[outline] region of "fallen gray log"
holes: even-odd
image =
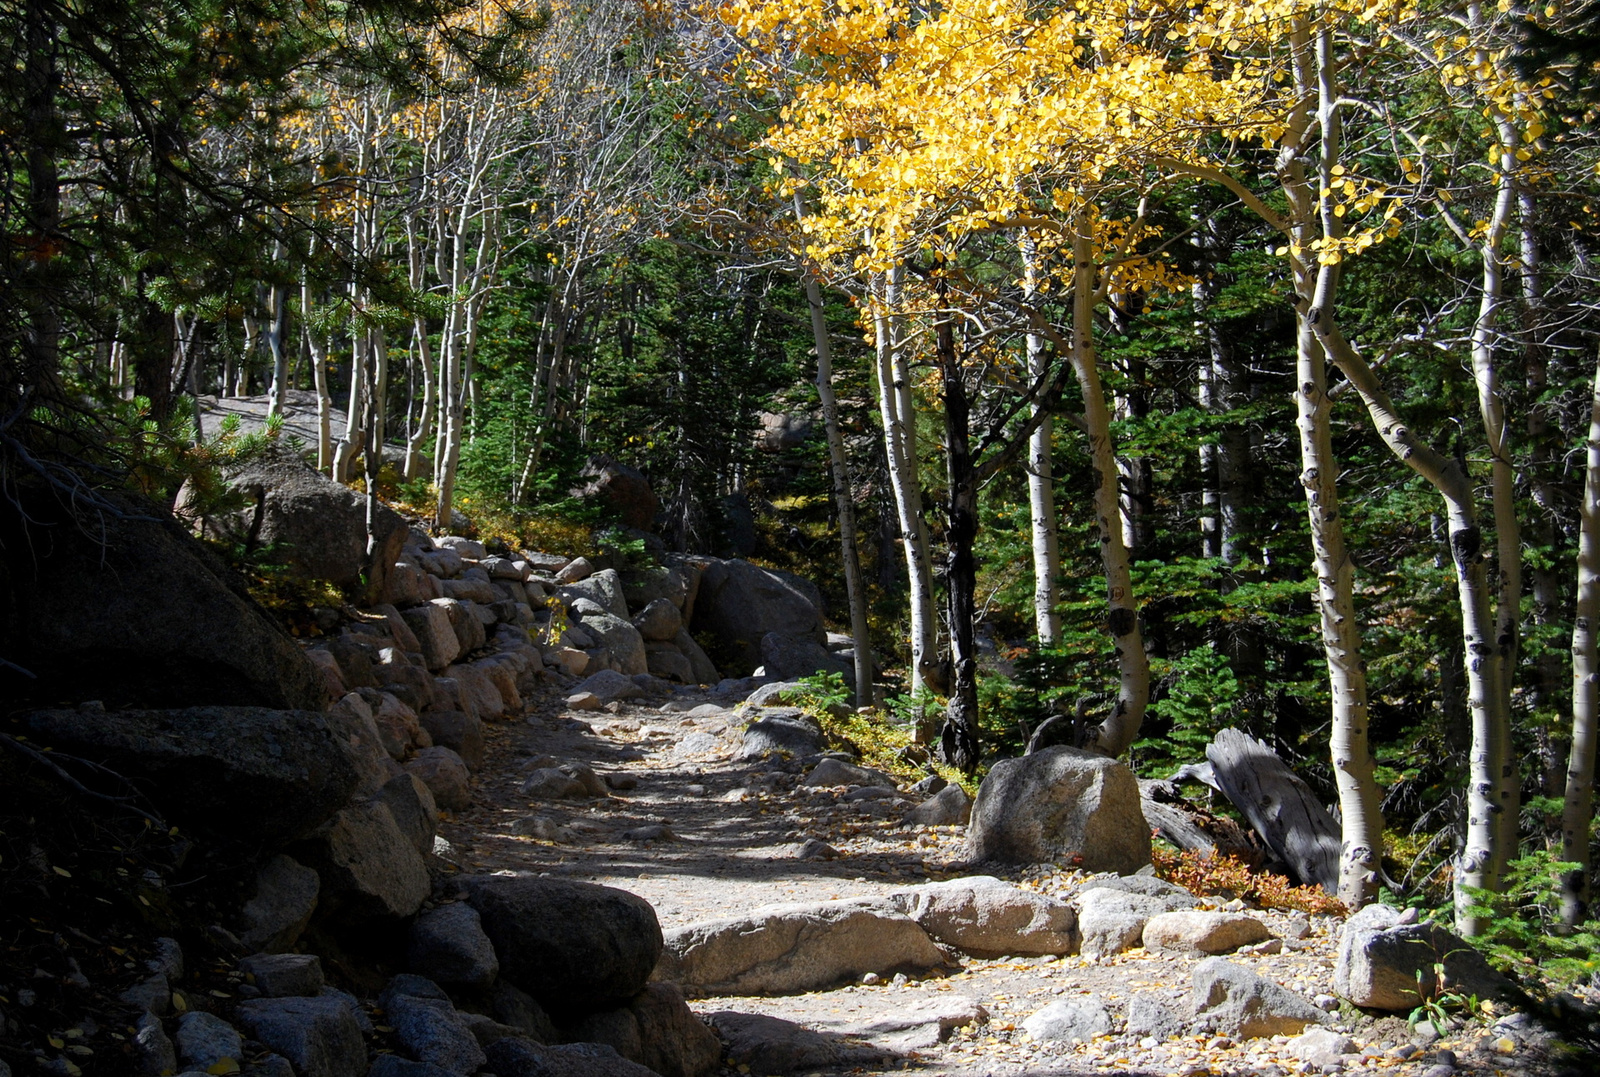
[[[1199,852],[1206,856],[1233,855],[1250,864],[1258,863],[1263,855],[1260,847],[1251,841],[1250,834],[1234,820],[1209,813],[1183,797],[1173,781],[1147,779],[1139,781],[1142,813],[1155,834],[1181,850]]]
[[[1330,893],[1337,891],[1340,827],[1307,786],[1268,746],[1233,728],[1220,730],[1206,750],[1216,785],[1247,819],[1270,850],[1289,867],[1292,879],[1302,885],[1317,884]]]

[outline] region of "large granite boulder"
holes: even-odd
[[[689,993],[708,995],[753,995],[791,993],[821,989],[872,972],[881,974],[902,970],[923,970],[943,966],[943,956],[922,927],[887,903],[868,900],[842,900],[811,904],[782,904],[765,906],[740,915],[692,924],[669,931],[655,979],[677,982]]]
[[[820,673],[839,673],[852,685],[855,679],[854,665],[828,650],[814,639],[778,632],[770,632],[761,637],[760,654],[765,675],[780,678],[787,681]]]
[[[400,555],[408,530],[403,518],[379,502],[375,515],[376,541],[369,556],[366,497],[318,472],[287,446],[275,446],[224,472],[228,484],[248,498],[250,504],[236,515],[213,523],[226,538],[275,547],[275,554],[302,578],[329,580],[341,586],[361,588],[368,602],[380,601],[387,595],[389,574]]]
[[[1333,992],[1360,1007],[1405,1012],[1446,991],[1487,999],[1512,998],[1516,990],[1508,979],[1490,967],[1481,952],[1438,923],[1417,921],[1414,913],[1381,904],[1370,904],[1351,916],[1343,927],[1333,981]]]
[[[480,915],[482,927],[499,958],[502,977],[526,992],[554,1015],[591,1012],[621,1005],[642,991],[662,952],[662,933],[653,908],[640,897],[617,889],[550,878],[501,876],[473,876],[462,881],[468,900]]]
[[[293,850],[298,859],[317,871],[321,884],[319,903],[347,922],[402,919],[418,912],[431,887],[426,860],[400,826],[385,803],[379,800],[357,800],[346,807]]]
[[[122,517],[86,508],[68,512],[54,498],[26,489],[12,489],[7,510],[0,513],[0,656],[0,696],[15,706],[31,702],[50,706],[97,700],[111,706],[177,707],[214,704],[317,710],[326,702],[324,679],[292,639],[250,599],[240,578],[157,506],[128,497],[111,502]]]
[[[309,711],[230,706],[194,707],[177,710],[105,710],[89,705],[75,710],[34,711],[24,718],[32,737],[42,744],[92,759],[131,779],[173,823],[196,832],[277,846],[311,832],[335,814],[357,789],[364,769],[340,716]]]
[[[1327,1014],[1304,997],[1243,967],[1219,957],[1210,957],[1199,962],[1193,969],[1191,1003],[1196,1019],[1214,1031],[1241,1038],[1299,1035],[1308,1025],[1318,1025],[1327,1020]]]
[[[1061,862],[1090,871],[1110,871],[1129,875],[1151,863],[1151,835],[1142,812],[1137,781],[1128,767],[1104,756],[1058,745],[1021,758],[998,761],[984,779],[972,809],[966,848],[970,860],[1015,863]]]
[[[706,559],[690,622],[691,632],[710,632],[724,653],[736,656],[744,668],[732,671],[744,675],[762,663],[761,641],[768,633],[775,632],[824,644],[826,639],[820,600],[811,586],[791,575],[759,567],[742,560]]]
[[[623,1007],[589,1015],[564,1030],[567,1040],[611,1045],[622,1057],[644,1066],[664,1077],[701,1077],[718,1071],[723,1049],[719,1038],[689,1009],[677,984],[651,983]]]
[[[915,921],[937,941],[975,956],[1069,954],[1077,951],[1076,913],[1069,905],[1045,895],[1027,891],[990,876],[975,876],[935,882],[889,894],[892,905]]]

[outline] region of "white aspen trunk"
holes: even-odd
[[[1039,648],[1056,646],[1061,635],[1060,597],[1058,583],[1061,571],[1053,482],[1053,419],[1045,413],[1029,439],[1027,471],[1030,502],[1031,540],[1034,581],[1034,615]],[[1019,242],[1023,263],[1023,296],[1025,304],[1032,305],[1038,293],[1038,261],[1036,243],[1025,234]],[[1042,334],[1029,332],[1026,338],[1029,373],[1036,382],[1042,382],[1048,370],[1048,356]],[[1038,416],[1044,407],[1036,402],[1031,412]]]
[[[422,471],[425,447],[434,427],[437,407],[437,389],[430,338],[425,317],[419,314],[413,318],[413,336],[416,358],[416,368],[421,376],[423,395],[421,409],[414,426],[408,433],[403,470],[405,479],[412,481],[419,477]],[[407,231],[409,282],[414,293],[421,294],[425,285],[425,262],[422,249],[422,242],[413,217],[407,216]]]
[[[1086,213],[1080,212],[1073,248],[1074,280],[1071,360],[1080,385],[1085,424],[1096,481],[1094,498],[1102,563],[1107,585],[1108,625],[1118,658],[1119,690],[1116,705],[1093,733],[1092,746],[1114,758],[1125,753],[1137,737],[1149,697],[1149,662],[1142,637],[1127,548],[1123,542],[1117,461],[1111,436],[1109,409],[1099,374],[1093,339],[1093,314],[1097,299],[1093,242]]]
[[[937,665],[938,618],[925,516],[923,512],[917,455],[916,416],[900,334],[902,316],[899,311],[903,270],[897,267],[878,279],[880,294],[874,298],[875,353],[880,413],[891,486],[895,501],[900,543],[907,566],[911,693],[933,689],[941,680],[933,674]],[[930,743],[937,734],[937,720],[920,721],[915,732],[917,743]]]
[[[236,398],[248,396],[250,381],[250,365],[258,345],[259,333],[257,320],[252,314],[242,318],[244,341],[238,363],[234,371],[235,377],[233,383],[227,389],[228,394]]]
[[[1597,733],[1600,722],[1600,656],[1597,644],[1597,624],[1600,620],[1600,362],[1597,362],[1591,397],[1591,411],[1586,450],[1585,484],[1580,510],[1580,528],[1577,561],[1577,587],[1571,643],[1572,661],[1572,729],[1562,815],[1562,860],[1579,866],[1562,877],[1560,916],[1564,925],[1575,926],[1587,918],[1589,902],[1590,849]]]
[[[1496,109],[1495,128],[1502,148],[1497,171],[1495,203],[1479,246],[1482,274],[1479,310],[1471,334],[1471,358],[1482,423],[1491,460],[1491,504],[1496,536],[1496,559],[1499,579],[1494,644],[1499,698],[1494,702],[1505,744],[1495,790],[1497,839],[1493,848],[1497,878],[1517,849],[1519,839],[1520,771],[1510,745],[1510,697],[1518,658],[1522,583],[1521,533],[1515,505],[1515,473],[1495,358],[1498,313],[1503,300],[1505,265],[1501,247],[1517,209],[1517,152],[1521,142],[1521,129]],[[1469,4],[1469,27],[1484,30],[1481,4]],[[1492,61],[1486,50],[1478,49],[1479,69],[1492,69]]]
[[[287,316],[287,303],[286,288],[279,283],[269,288],[267,341],[273,364],[272,380],[269,388],[267,413],[269,417],[283,415],[284,397],[288,390],[289,372],[288,352],[284,340]]]
[[[1296,399],[1302,470],[1317,586],[1317,604],[1332,704],[1330,749],[1341,813],[1341,843],[1338,877],[1338,896],[1354,910],[1376,898],[1381,873],[1383,822],[1368,733],[1368,693],[1354,598],[1354,568],[1346,547],[1336,485],[1338,465],[1333,454],[1324,344],[1315,327],[1330,315],[1339,277],[1336,266],[1318,266],[1312,256],[1312,241],[1337,227],[1337,221],[1317,193],[1317,186],[1330,186],[1341,149],[1329,30],[1324,26],[1314,33],[1301,24],[1291,38],[1297,105],[1281,143],[1278,172],[1290,207],[1292,264],[1296,290],[1297,360]],[[1322,133],[1316,176],[1308,176],[1304,158],[1312,124],[1312,102],[1316,102],[1316,125]]]
[[[331,475],[332,461],[331,414],[331,397],[328,383],[326,348],[311,322],[313,300],[308,278],[302,273],[301,282],[301,316],[302,330],[313,371],[313,384],[317,400],[318,422],[318,471]]]

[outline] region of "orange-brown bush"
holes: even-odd
[[[1342,903],[1315,886],[1293,886],[1285,876],[1255,870],[1235,856],[1208,856],[1197,851],[1169,852],[1158,847],[1151,851],[1157,876],[1184,887],[1197,895],[1228,893],[1251,901],[1264,908],[1300,910],[1309,914],[1347,915],[1348,911]]]

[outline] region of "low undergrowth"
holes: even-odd
[[[1235,856],[1210,856],[1191,850],[1172,852],[1157,846],[1152,849],[1152,859],[1157,875],[1198,895],[1231,896],[1251,901],[1263,908],[1295,910],[1311,914],[1346,916],[1349,912],[1342,903],[1317,886],[1295,886],[1284,876],[1257,870]]]

